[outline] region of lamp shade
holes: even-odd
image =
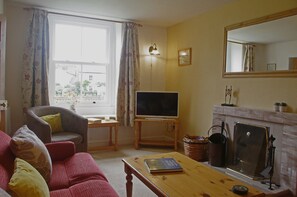
[[[157,48],[155,43],[149,47],[149,51],[150,55],[160,55],[160,53]]]

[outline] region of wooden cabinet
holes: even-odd
[[[139,149],[139,145],[143,145],[162,146],[170,146],[174,147],[174,150],[177,151],[177,143],[179,128],[179,120],[177,119],[159,119],[151,118],[153,119],[148,119],[142,118],[144,119],[136,119],[134,120],[135,126],[134,124],[135,142],[135,149]],[[151,123],[153,122],[157,122],[167,124],[172,124],[174,128],[174,139],[170,141],[160,140],[145,140],[141,138],[141,134],[142,124],[145,123]]]

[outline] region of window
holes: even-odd
[[[50,44],[51,48],[50,61],[49,81],[50,97],[50,101],[52,105],[69,106],[74,105],[78,113],[86,115],[115,115],[115,102],[117,75],[117,66],[119,57],[120,41],[120,29],[119,25],[115,23],[74,17],[51,15],[49,16],[50,26]]]
[[[227,45],[227,64],[227,72],[238,72],[242,71],[243,55],[244,51],[243,48],[243,44],[231,42],[228,42]]]

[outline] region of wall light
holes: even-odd
[[[155,42],[153,45],[149,47],[149,51],[150,55],[160,55],[160,53],[157,48]]]

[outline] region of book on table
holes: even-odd
[[[89,123],[100,123],[103,121],[101,119],[97,118],[87,118]]]
[[[148,169],[150,173],[165,172],[178,172],[183,171],[183,170],[180,164],[173,158],[153,158],[151,159],[145,159],[144,162]]]

